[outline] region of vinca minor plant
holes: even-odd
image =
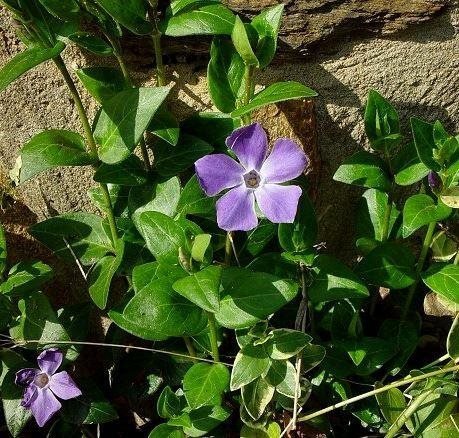
[[[275,55],[283,5],[267,8],[247,22],[216,0],[175,0],[164,5],[155,0],[0,0],[10,13],[24,48],[0,70],[0,91],[29,70],[47,60],[55,64],[82,122],[79,132],[53,128],[33,135],[22,147],[10,178],[19,185],[46,171],[63,166],[90,166],[95,184],[87,194],[99,214],[81,211],[59,214],[50,208],[46,219],[30,227],[29,233],[65,262],[75,265],[87,284],[78,302],[56,310],[42,290],[53,277],[53,270],[44,262],[25,260],[11,266],[4,230],[0,227],[0,326],[2,342],[0,384],[4,423],[2,431],[16,437],[29,430],[35,436],[101,436],[196,437],[369,436],[447,437],[458,432],[459,321],[457,315],[436,357],[418,357],[425,331],[422,301],[427,292],[455,314],[459,303],[459,254],[456,233],[459,196],[459,137],[448,133],[441,123],[411,119],[412,141],[403,136],[395,107],[373,90],[369,94],[364,122],[371,149],[357,152],[338,168],[334,180],[365,187],[356,220],[358,263],[344,263],[317,244],[318,221],[307,193],[308,156],[291,139],[268,139],[265,127],[251,119],[255,110],[284,100],[317,98],[314,90],[293,80],[255,88],[258,70],[268,68]],[[171,84],[162,51],[164,37],[191,37],[205,35],[212,39],[207,75],[208,91],[216,112],[199,112],[181,121],[171,111]],[[124,60],[122,37],[131,33],[149,40],[155,53],[154,87],[136,85]],[[100,57],[112,58],[118,68],[89,66],[70,71],[62,53],[71,44]],[[111,321],[103,339],[88,336],[90,315]],[[91,117],[80,96],[82,88],[98,103],[97,113]]]

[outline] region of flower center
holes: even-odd
[[[46,373],[42,373],[40,374],[39,374],[35,377],[34,382],[39,388],[42,388],[46,386],[49,382],[49,378],[47,374]]]
[[[260,184],[261,180],[261,179],[259,175],[255,170],[251,170],[251,171],[243,175],[244,181],[247,188],[254,189],[258,188]]]

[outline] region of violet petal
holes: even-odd
[[[269,220],[274,223],[291,223],[294,221],[297,210],[299,198],[300,198],[302,191],[300,187],[295,185],[285,186],[274,184],[265,184],[255,191],[256,200],[260,209]]]
[[[66,371],[62,371],[53,375],[50,380],[49,387],[53,392],[56,395],[60,398],[66,400],[80,396],[82,393],[68,373]]]
[[[36,376],[41,371],[38,369],[30,368],[26,368],[20,370],[16,372],[15,379],[15,384],[20,385],[28,385],[33,381]]]
[[[223,154],[214,154],[205,156],[196,161],[195,166],[197,176],[201,186],[206,194],[209,196],[214,196],[225,189],[234,187],[242,182],[242,176],[245,170],[240,164],[227,155]]]
[[[38,364],[41,370],[50,376],[58,369],[62,362],[63,354],[59,350],[55,349],[49,349],[42,352],[37,358]]]
[[[32,413],[39,427],[43,427],[50,418],[61,408],[61,404],[59,401],[49,388],[44,388],[42,389],[37,389],[37,396],[31,401],[30,408]]]
[[[234,151],[242,165],[249,171],[252,170],[259,170],[266,156],[268,145],[266,133],[259,123],[255,123],[253,124],[236,129],[226,140],[226,145]]]
[[[304,170],[308,163],[308,158],[302,149],[294,142],[288,139],[277,139],[270,154],[262,165],[260,172],[266,183],[281,183],[286,182],[299,176]]]
[[[29,408],[31,404],[35,399],[37,397],[38,389],[36,385],[32,384],[30,384],[24,391],[22,400],[21,401],[21,406],[25,408]]]
[[[258,223],[255,211],[254,198],[253,191],[246,188],[245,185],[241,185],[230,190],[218,200],[216,204],[217,214],[217,223],[220,228],[227,231],[247,231],[256,227]]]

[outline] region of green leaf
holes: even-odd
[[[393,424],[399,417],[401,413],[405,410],[407,405],[402,391],[397,388],[392,388],[387,391],[377,394],[376,397],[379,406],[384,417],[389,424]],[[375,387],[378,388],[383,385],[380,384]]]
[[[196,160],[212,152],[213,149],[211,145],[199,138],[186,134],[182,134],[176,146],[171,146],[166,142],[159,140],[155,145],[155,163],[157,172],[164,177],[172,177],[194,165]]]
[[[105,309],[113,278],[121,263],[123,258],[124,248],[124,243],[122,240],[118,240],[116,244],[115,255],[106,255],[97,262],[91,270],[88,277],[88,290],[92,300],[101,309]]]
[[[435,263],[426,271],[421,274],[424,283],[433,291],[451,301],[459,305],[459,265]]]
[[[308,292],[309,298],[312,302],[318,303],[347,298],[364,298],[369,296],[369,292],[362,280],[345,265],[337,259],[326,255],[318,255],[314,262],[314,270],[316,274]]]
[[[182,197],[180,190],[180,180],[175,176],[165,181],[149,184],[139,187],[135,187],[130,190],[129,197],[129,210],[137,216],[144,212],[156,211],[171,217],[175,215],[176,211],[180,212],[179,201]]]
[[[74,262],[73,252],[83,265],[91,265],[96,262],[108,252],[112,250],[112,245],[109,238],[106,234],[102,225],[103,219],[99,216],[89,213],[78,212],[74,213],[68,213],[47,219],[34,225],[29,229],[29,233],[35,238],[46,246],[58,256],[70,261]],[[70,245],[72,251],[69,250]]]
[[[405,186],[411,185],[421,180],[429,174],[429,168],[422,162],[421,162],[417,153],[414,143],[411,142],[404,146],[401,150],[395,157],[393,167],[394,165],[395,181],[398,185]]]
[[[373,285],[386,287],[392,289],[403,289],[409,286],[415,281],[416,275],[414,266],[415,260],[413,255],[409,249],[400,244],[393,242],[389,242],[378,246],[365,256],[357,266],[356,270],[358,274],[367,279]]]
[[[280,82],[270,85],[260,92],[256,94],[250,102],[250,103],[235,110],[231,114],[232,118],[239,117],[263,106],[283,101],[295,99],[310,98],[317,96],[316,92],[308,87],[298,82],[292,81],[285,82]]]
[[[255,420],[259,419],[274,396],[275,388],[267,382],[264,378],[260,376],[252,382],[242,387],[241,393],[245,408],[251,417]]]
[[[236,50],[244,61],[245,65],[252,65],[258,67],[259,63],[258,59],[254,53],[250,43],[246,28],[239,16],[236,16],[234,26],[231,35],[232,41],[234,46]]]
[[[180,415],[185,405],[185,401],[183,397],[180,397],[172,391],[172,389],[168,386],[166,386],[161,393],[158,399],[157,404],[157,411],[159,416],[166,419]]]
[[[108,164],[113,164],[122,161],[127,158],[139,142],[144,132],[150,123],[154,115],[168,94],[170,89],[166,87],[155,87],[153,88],[130,88],[120,92],[110,99],[103,102],[103,109],[97,120],[94,131],[94,137],[99,145],[99,156],[102,161]]]
[[[172,113],[168,111],[165,105],[162,105],[157,111],[147,129],[150,132],[168,143],[174,147],[177,143],[179,138],[180,130],[178,121]]]
[[[459,245],[443,230],[437,232],[433,237],[431,245],[432,253],[432,259],[437,262],[447,262],[451,260],[455,255],[459,249]]]
[[[144,238],[147,246],[150,251],[158,261],[168,261],[173,263],[177,261],[179,248],[185,245],[186,241],[186,236],[184,228],[180,226],[179,222],[162,213],[154,211],[146,211],[139,214],[136,225],[140,233]]]
[[[226,366],[222,364],[215,364],[197,363],[190,368],[185,375],[183,381],[183,388],[188,405],[193,409],[208,405],[212,406],[221,404],[223,392],[229,388],[230,374]]]
[[[273,223],[266,219],[262,219],[259,223],[257,227],[253,230],[247,233],[246,248],[249,253],[253,256],[256,256],[262,252],[276,234],[277,227]]]
[[[257,272],[253,272],[240,268],[228,268],[223,270],[222,277],[222,289],[220,293],[220,308],[215,316],[220,325],[229,328],[243,328],[248,327],[261,320],[273,313],[290,301],[296,296],[298,289],[298,285],[290,281],[280,279],[273,275]]]
[[[279,224],[278,231],[278,236],[280,245],[285,251],[296,252],[301,252],[310,249],[315,242],[317,237],[318,227],[317,221],[313,205],[306,194],[303,194],[300,200],[296,216],[293,224],[287,224],[285,223]]]
[[[312,339],[310,336],[300,331],[288,329],[276,329],[269,333],[273,336],[268,342],[266,348],[271,359],[278,360],[284,360],[294,356],[300,352]]]
[[[231,413],[228,408],[220,406],[204,406],[196,410],[191,411],[189,415],[189,420],[191,424],[191,427],[184,427],[183,431],[188,436],[192,437],[209,436],[208,433],[230,417]]]
[[[102,56],[109,56],[113,55],[113,48],[103,39],[97,36],[91,34],[87,32],[79,31],[66,36],[70,41],[87,50],[97,55]]]
[[[10,324],[12,319],[13,313],[13,306],[10,300],[7,296],[0,294],[0,330],[2,331],[6,329]]]
[[[195,7],[190,10],[186,8],[176,11],[173,15],[171,9],[168,10],[164,21],[160,23],[160,28],[161,32],[168,36],[208,35],[230,35],[234,25],[235,17],[231,11],[221,4],[211,4],[214,2],[193,2]]]
[[[3,226],[0,223],[0,278],[5,273],[7,266],[7,245],[5,233]]]
[[[393,147],[400,143],[401,138],[400,131],[399,117],[394,107],[375,90],[370,90],[364,117],[365,123],[365,130],[370,142],[372,148],[381,151],[389,150]]]
[[[32,341],[41,341],[37,343],[28,342],[25,348],[42,350],[51,347],[56,346],[52,341],[70,341],[69,335],[65,329],[61,324],[56,314],[45,295],[40,292],[36,292],[19,300],[18,307],[20,315],[15,326],[11,327],[10,332],[11,337],[17,342]],[[73,361],[78,355],[77,351],[70,344],[56,344],[61,351],[66,351],[66,358]]]
[[[424,163],[426,167],[435,171],[440,171],[441,167],[433,158],[434,149],[436,148],[435,142],[433,136],[433,125],[413,117],[410,120],[415,146],[420,160]]]
[[[86,152],[84,140],[79,134],[73,132],[61,130],[48,130],[40,133],[36,135],[27,143],[21,148],[20,155],[21,159],[20,180],[21,184],[41,172],[61,166],[79,166],[88,165],[94,163],[94,159]]]
[[[49,266],[39,261],[21,261],[10,269],[7,280],[0,285],[0,289],[1,293],[8,295],[20,296],[32,292],[38,291],[41,285],[49,281],[53,276],[53,271]]]
[[[80,10],[78,3],[74,0],[68,0],[64,1],[60,0],[39,0],[48,12],[56,17],[65,21],[70,21],[75,19]]]
[[[94,181],[105,183],[115,184],[125,186],[137,186],[145,184],[148,178],[148,175],[144,168],[143,162],[135,155],[130,155],[127,159],[119,163],[110,165],[103,163],[98,167],[93,177]]]
[[[237,355],[234,362],[232,370],[230,386],[231,391],[235,391],[244,386],[250,383],[266,372],[270,365],[270,360],[265,350],[263,345],[254,346],[249,344],[242,348],[240,352]]]
[[[314,368],[322,362],[326,355],[326,349],[319,345],[309,344],[302,350],[302,362],[303,372],[305,373]]]
[[[193,336],[201,332],[206,325],[207,319],[201,309],[175,292],[172,288],[170,279],[164,278],[151,282],[134,295],[130,301],[123,308],[112,309],[109,313],[110,318],[123,329],[141,338],[149,340],[164,340],[170,337]]]
[[[187,133],[200,138],[204,140],[215,147],[215,149],[223,152],[227,152],[226,139],[240,124],[238,120],[233,118],[229,115],[218,112],[200,112],[194,114],[182,122],[181,127]],[[238,68],[230,70],[232,74],[237,74]],[[221,84],[216,88],[223,89],[224,85]],[[216,65],[220,66],[221,62],[216,62]],[[218,107],[218,104],[213,103]],[[219,109],[223,111],[220,107]]]
[[[391,182],[385,170],[385,162],[375,154],[365,151],[360,151],[347,158],[344,162],[338,169],[332,178],[336,181],[365,187],[378,189],[387,192],[391,189]]]
[[[260,69],[265,67],[273,60],[277,47],[277,43],[278,33],[282,18],[284,7],[283,3],[275,6],[265,9],[252,20],[251,24],[258,34],[258,41],[256,49],[256,56],[259,61]]]
[[[189,214],[207,217],[211,217],[215,216],[215,198],[206,196],[202,189],[195,174],[193,175],[187,183],[181,192],[177,207],[177,212],[183,215]]]
[[[185,438],[185,434],[182,431],[182,430],[167,424],[160,424],[153,429],[148,436],[148,438]]]
[[[459,313],[454,320],[449,332],[447,339],[447,350],[449,355],[452,359],[456,361],[459,357]]]
[[[292,363],[288,361],[283,361],[275,360],[271,361],[271,365],[267,374],[265,378],[270,385],[275,386],[276,391],[281,394],[289,398],[295,398],[296,374],[296,370]]]
[[[211,263],[212,255],[212,249],[211,240],[212,236],[209,234],[200,234],[196,235],[193,241],[191,252],[191,256],[193,260],[203,263],[207,262],[207,264]]]
[[[112,208],[115,215],[115,217],[126,217],[128,213],[128,197],[131,187],[114,185],[109,184],[107,188],[109,192],[111,206],[108,205],[107,200],[101,186],[95,186],[88,190],[88,196],[101,212],[108,214],[109,209]]]
[[[23,74],[29,70],[45,61],[53,58],[59,55],[66,46],[61,42],[58,42],[53,48],[49,48],[40,46],[33,46],[29,47],[24,51],[18,54],[8,62],[0,71],[0,92],[4,90],[7,86]]]
[[[146,2],[139,0],[94,0],[115,20],[135,34],[144,35],[151,33],[152,29],[152,25],[146,18]]]
[[[89,67],[76,70],[76,74],[88,92],[100,103],[108,100],[126,88],[126,82],[120,70],[108,67]]]
[[[222,268],[218,266],[208,266],[208,267],[188,277],[183,278],[175,282],[173,285],[175,291],[195,304],[199,307],[207,311],[214,313],[218,312],[220,307],[220,285],[222,273]]]
[[[213,103],[217,108],[224,113],[229,113],[236,109],[237,103],[244,91],[244,61],[234,48],[231,42],[224,38],[220,37],[215,37],[212,42],[210,53],[210,59],[207,72],[209,93]]]
[[[453,187],[449,188],[444,188],[440,194],[440,198],[443,203],[448,206],[452,208],[458,209],[459,207],[459,187]]]
[[[408,237],[418,229],[432,222],[438,222],[445,219],[450,215],[452,210],[441,202],[436,205],[431,196],[424,194],[418,194],[410,197],[406,200],[403,211],[403,224],[402,233],[404,238]]]

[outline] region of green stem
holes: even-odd
[[[425,374],[403,379],[373,390],[348,399],[317,411],[306,415],[299,418],[298,421],[307,421],[337,409],[378,394],[388,391],[388,390],[420,381],[439,375],[451,372],[455,372],[459,370],[459,364],[454,366],[448,367]]]
[[[232,254],[231,233],[229,230],[226,235],[225,246],[225,252],[224,263],[226,266],[230,266],[231,262]]]
[[[220,362],[217,333],[217,327],[216,323],[215,316],[212,312],[207,312],[208,319],[209,325],[209,337],[211,346],[212,356],[215,362]]]
[[[387,241],[389,233],[390,221],[391,216],[392,212],[392,202],[390,194],[389,193],[388,199],[388,203],[386,207],[385,212],[382,231],[382,242],[383,242]]]
[[[193,362],[196,362],[196,352],[193,344],[191,340],[188,336],[183,336],[183,339],[188,351],[189,354],[193,359],[194,357]]]
[[[150,0],[150,5],[149,14],[151,21],[153,25],[153,30],[151,35],[152,39],[155,56],[157,75],[157,85],[162,86],[166,85],[165,69],[163,64],[161,42],[161,33],[158,27],[158,18],[157,14],[158,0]]]
[[[410,286],[405,304],[402,315],[402,322],[406,319],[408,313],[418,285],[420,280],[420,274],[423,268],[429,248],[431,244],[436,225],[436,222],[431,222],[428,226],[421,251],[416,268],[416,278],[414,283]]]
[[[87,144],[88,144],[88,152],[93,159],[98,159],[97,145],[93,136],[90,124],[85,110],[77,89],[61,56],[57,56],[53,60],[61,73],[71,94],[78,112],[83,128]],[[107,214],[113,242],[117,241],[119,237],[117,229],[112,205],[107,185],[103,183],[99,183],[107,205]]]
[[[400,415],[397,419],[390,427],[384,438],[394,438],[410,417],[418,410],[421,405],[427,398],[429,396],[434,392],[435,388],[421,394],[411,402],[411,403]]]
[[[245,87],[244,96],[242,104],[244,106],[249,104],[252,98],[254,89],[254,81],[255,67],[252,65],[246,65],[245,68],[244,77]],[[250,112],[242,116],[242,120],[244,124],[250,124],[251,120],[251,112]]]

